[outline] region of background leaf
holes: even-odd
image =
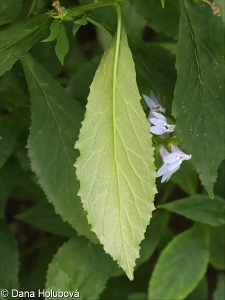
[[[62,65],[64,61],[64,59],[69,50],[69,43],[67,37],[65,28],[63,22],[60,22],[60,25],[56,42],[55,51],[57,56],[61,63]]]
[[[195,225],[195,226],[175,237],[166,247],[162,252],[153,271],[149,286],[148,297],[149,300],[161,299],[168,300],[175,299],[173,300],[183,299],[196,287],[206,272],[209,256],[209,236],[207,228],[202,225]]]
[[[221,53],[213,43],[208,33],[207,24],[205,17],[197,3],[186,1],[181,1],[181,16],[179,32],[179,41],[177,49],[177,57],[176,66],[178,73],[178,80],[176,84],[173,108],[173,113],[177,120],[175,131],[181,141],[186,152],[193,155],[192,161],[196,169],[200,175],[200,179],[211,197],[213,196],[213,185],[216,180],[216,173],[220,163],[224,158],[224,146],[222,142],[224,135],[224,105],[223,101],[224,97],[223,66],[224,59]]]
[[[60,216],[55,213],[53,205],[44,200],[42,200],[34,206],[28,210],[16,216],[17,219],[22,220],[31,224],[35,227],[39,228],[45,231],[50,232],[55,234],[69,237],[74,236],[75,232],[71,226],[66,222],[63,222]]]
[[[139,102],[140,98],[136,84],[134,65],[124,29],[122,28],[121,34],[116,35],[110,47],[104,54],[91,86],[85,117],[76,147],[81,153],[76,163],[77,175],[80,181],[80,189],[79,193],[85,209],[88,213],[88,221],[92,226],[92,230],[96,233],[106,252],[112,256],[126,272],[129,278],[133,279],[133,270],[139,250],[139,244],[144,237],[144,233],[149,222],[152,213],[155,190],[155,174],[153,162],[153,151],[147,121]]]
[[[185,217],[195,221],[211,225],[212,226],[220,226],[225,223],[225,217],[224,213],[225,207],[225,201],[221,198],[217,196],[213,199],[211,199],[207,196],[203,195],[193,195],[195,196],[185,198],[178,200],[159,206],[160,207],[175,213],[185,216]]]
[[[213,295],[213,300],[223,300],[225,295],[225,276],[224,274],[220,274],[218,278],[217,285],[217,287]]]
[[[176,72],[174,67],[175,61],[175,56],[167,50],[156,44],[150,43],[148,44],[141,42],[136,46],[130,46],[134,57],[135,64],[137,71],[137,77],[138,85],[140,92],[149,95],[150,91],[151,90],[160,95],[163,101],[162,102],[163,106],[167,108],[167,111],[170,111],[173,95],[173,91],[176,79]],[[165,102],[163,98],[167,99]]]
[[[163,235],[166,230],[169,219],[170,213],[161,211],[158,210],[153,212],[153,216],[149,225],[147,228],[145,235],[145,239],[142,241],[141,245],[140,256],[137,260],[137,266],[138,266],[149,259],[154,252],[158,245]]]
[[[179,1],[175,0],[167,0],[165,10],[162,6],[161,1],[157,0],[145,1],[147,0],[130,0],[134,7],[148,22],[150,27],[159,32],[171,37],[177,37],[178,32],[179,16],[180,16],[179,9]]]
[[[49,75],[30,55],[26,55],[23,59],[23,65],[28,84],[31,95],[31,105],[32,121],[30,134],[28,142],[29,156],[30,156],[32,168],[37,175],[40,183],[50,202],[54,205],[56,212],[62,216],[63,220],[67,221],[76,229],[79,234],[82,234],[94,239],[94,235],[90,231],[89,226],[79,198],[77,195],[78,186],[73,165],[78,153],[74,149],[74,144],[78,135],[79,127],[83,114],[83,110],[76,101],[69,97],[60,85],[52,79]]]
[[[0,13],[1,11],[0,25],[9,23],[16,19],[22,7],[22,0],[16,0],[18,1],[10,0],[1,0],[0,3]]]
[[[1,263],[0,266],[0,289],[6,289],[11,290],[12,288],[16,289],[19,285],[18,282],[19,260],[18,251],[16,242],[12,233],[8,228],[3,221],[0,220],[0,241],[1,239],[0,248]]]
[[[194,170],[193,166],[190,161],[185,161],[182,163],[182,167],[176,172],[172,175],[171,180],[172,181],[179,185],[180,188],[188,195],[193,195],[197,193],[197,189],[199,181],[197,172]]]
[[[200,282],[193,292],[191,292],[185,300],[203,300],[208,299],[209,295],[208,288],[207,279],[205,276]]]
[[[48,28],[50,22],[48,14],[42,14],[44,15],[39,15],[31,17],[26,20],[21,21],[13,24],[2,29],[0,33],[0,76],[12,67],[14,63],[24,55],[39,39],[43,37]]]
[[[224,253],[225,245],[225,227],[224,225],[217,228],[210,228],[210,263],[217,269],[221,270],[225,270],[225,251]]]
[[[20,113],[19,111],[15,111],[10,114],[0,116],[0,154],[1,152],[0,159],[0,167],[4,166],[3,165],[7,160],[13,151],[18,136],[20,131],[20,121],[19,119]]]
[[[62,246],[54,257],[49,267],[47,278],[46,289],[60,290],[65,291],[74,291],[78,289],[80,293],[80,299],[90,300],[97,299],[105,287],[107,280],[108,280],[111,269],[115,267],[114,263],[109,256],[105,254],[105,253],[100,245],[94,245],[84,238],[80,237],[74,237]]]
[[[58,19],[54,19],[51,24],[50,29],[50,33],[49,37],[48,37],[41,42],[50,42],[55,40],[56,38],[57,40],[57,36],[58,36],[61,24],[61,23]]]

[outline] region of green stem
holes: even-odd
[[[81,6],[79,6],[69,9],[67,9],[67,16],[71,17],[75,17],[83,14],[88,11],[98,8],[110,6],[116,5],[115,6],[124,1],[125,0],[99,0],[99,1],[89,4]]]
[[[32,4],[28,13],[27,17],[29,17],[32,12],[34,12],[37,6],[39,0],[33,0]]]
[[[95,20],[91,17],[88,16],[87,19],[87,21],[91,23],[97,27],[103,30],[107,31],[105,27],[99,22]]]

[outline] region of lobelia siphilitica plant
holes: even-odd
[[[1,17],[0,22],[0,208],[0,237],[5,242],[0,244],[0,278],[1,296],[5,297],[11,289],[15,295],[40,297],[72,297],[93,300],[141,299],[146,300],[222,299],[225,266],[224,249],[225,210],[224,199],[224,114],[224,11],[222,0],[216,3],[206,0],[66,0],[59,1],[27,0],[0,0]],[[24,232],[20,220],[31,224],[31,229],[24,227],[31,239]],[[217,277],[211,281],[211,273]],[[21,273],[17,272],[21,263]]]

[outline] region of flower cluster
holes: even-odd
[[[162,107],[159,102],[160,99],[158,95],[157,98],[151,90],[150,96],[143,95],[143,99],[144,98],[150,110],[148,117],[148,120],[151,125],[150,130],[153,134],[166,136],[165,135],[174,131],[175,125],[168,124],[166,118],[163,114],[165,113],[165,108]],[[172,144],[170,153],[166,148],[162,146],[160,150],[161,158],[162,156],[163,163],[162,167],[157,171],[157,177],[162,176],[161,183],[168,181],[172,174],[176,172],[180,167],[181,163],[185,160],[191,159],[191,155],[186,154],[180,150],[177,146],[173,145]]]
[[[155,125],[150,127],[150,132],[155,134],[158,135],[164,135],[166,134],[174,131],[175,125],[172,125],[168,124],[166,119],[163,113],[165,113],[165,108],[162,107],[159,103],[158,99],[161,99],[159,97],[157,98],[153,92],[151,90],[150,95],[150,97],[143,95],[143,97],[145,100],[150,110],[148,118],[149,123],[153,125]]]
[[[160,150],[161,158],[162,156],[163,163],[162,167],[157,171],[157,177],[163,176],[162,177],[161,182],[164,183],[162,182],[168,181],[172,174],[176,172],[180,167],[181,163],[185,160],[190,160],[192,156],[184,153],[178,147],[174,145],[172,145],[171,148],[172,152],[170,153],[166,148],[162,146]]]

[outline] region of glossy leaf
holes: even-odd
[[[1,239],[0,248],[1,263],[0,266],[0,289],[7,289],[11,290],[13,287],[14,289],[18,288],[18,278],[19,262],[19,258],[17,246],[15,239],[12,233],[3,221],[0,220],[0,241]]]
[[[83,122],[76,148],[80,150],[80,156],[76,163],[77,175],[80,181],[80,189],[79,193],[85,209],[88,213],[88,220],[104,247],[105,251],[111,255],[125,271],[131,280],[133,276],[133,270],[136,259],[139,255],[139,244],[144,237],[144,233],[151,217],[154,207],[153,202],[156,191],[155,186],[155,169],[153,163],[153,151],[148,123],[140,104],[140,96],[137,89],[134,65],[124,29],[119,27],[118,31],[110,47],[104,54],[91,86],[87,104],[85,118]]]
[[[159,299],[170,300],[180,300],[185,298],[198,284],[205,274],[207,268],[209,257],[209,236],[207,228],[202,225],[195,225],[195,226],[175,237],[166,247],[162,252],[158,260],[150,280],[150,284],[148,294],[148,299],[151,300]]]
[[[90,300],[97,299],[105,287],[107,281],[112,267],[115,267],[111,258],[107,255],[105,253],[100,245],[94,245],[84,238],[80,237],[74,237],[62,246],[54,257],[49,267],[47,278],[46,289],[56,291],[59,289],[62,291],[76,291],[77,288],[80,293],[80,299]]]
[[[35,227],[39,228],[42,230],[53,233],[59,235],[70,237],[74,235],[76,233],[73,229],[67,222],[63,222],[60,216],[55,213],[54,208],[51,204],[46,201],[43,200],[39,202],[34,206],[28,210],[16,216],[17,219],[27,222]]]
[[[24,55],[37,41],[43,37],[48,28],[49,24],[49,17],[46,13],[42,15],[38,15],[19,22],[3,28],[0,33],[0,76],[12,67],[14,63]]]
[[[224,213],[225,209],[225,201],[221,198],[216,195],[214,199],[210,199],[209,196],[201,195],[193,195],[195,196],[185,198],[171,202],[167,204],[162,205],[158,206],[170,211],[184,216],[189,219],[199,222],[211,225],[212,226],[219,226],[225,224],[225,217]]]
[[[181,1],[181,16],[179,32],[179,41],[177,49],[177,57],[176,66],[178,74],[178,80],[176,84],[173,108],[173,113],[177,120],[175,132],[181,141],[185,152],[193,155],[192,161],[200,176],[200,178],[210,196],[213,197],[213,185],[216,180],[216,173],[219,165],[224,158],[224,150],[222,141],[224,137],[224,100],[223,63],[224,59],[221,53],[213,43],[208,33],[207,25],[207,21],[198,5],[194,1]]]
[[[18,15],[22,6],[22,0],[16,0],[18,1],[10,0],[1,0],[0,3],[0,13],[1,11],[0,25],[9,23],[16,19],[16,18]]]
[[[50,202],[54,205],[56,212],[62,216],[63,220],[67,221],[76,229],[78,233],[94,238],[94,236],[90,231],[79,197],[77,196],[78,186],[76,179],[73,163],[76,159],[77,153],[74,149],[74,143],[78,135],[79,127],[83,114],[83,110],[76,101],[69,97],[61,86],[52,79],[49,75],[30,55],[26,55],[22,61],[29,88],[31,95],[31,108],[32,120],[31,129],[28,142],[28,153],[30,157],[33,171],[37,174],[40,184],[45,192]]]

